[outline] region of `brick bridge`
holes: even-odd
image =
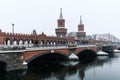
[[[45,48],[47,47],[40,49],[42,48],[27,48],[23,55],[24,55],[24,60],[29,63],[31,61],[38,57],[49,54],[54,55],[52,54],[56,54],[64,56],[69,57],[70,54],[73,53],[77,55],[78,55],[84,51],[88,51],[86,50],[92,51],[96,53],[97,51],[97,46],[93,45],[82,45],[84,46],[72,47],[66,47],[68,46],[60,47],[55,47]]]
[[[8,71],[24,68],[23,63],[25,60],[28,64],[28,66],[38,64],[38,62],[41,62],[41,64],[52,61],[56,61],[56,62],[69,60],[68,56],[72,53],[76,54],[79,58],[80,61],[84,61],[86,58],[89,62],[90,57],[91,59],[93,55],[94,56],[97,51],[98,48],[94,45],[85,45],[86,44],[96,44],[100,43],[105,44],[109,43],[109,41],[95,40],[91,39],[85,40],[86,33],[84,30],[84,25],[82,22],[81,16],[80,18],[80,22],[78,25],[78,31],[75,32],[76,35],[73,36],[71,32],[71,34],[69,34],[67,33],[67,29],[65,26],[65,20],[63,17],[62,13],[62,9],[60,9],[60,16],[58,20],[57,21],[57,27],[55,30],[56,36],[49,36],[43,33],[37,33],[36,30],[32,30],[34,31],[30,34],[16,33],[14,33],[14,24],[12,24],[13,30],[13,32],[11,33],[5,32],[0,29],[0,49],[4,47],[5,46],[9,46],[7,47],[10,48],[10,46],[17,46],[22,47],[20,46],[29,47],[34,47],[34,48],[27,48],[24,50],[16,51],[18,50],[5,51],[7,50],[1,51],[0,50],[0,67],[4,68]],[[69,45],[73,44],[71,45],[75,44],[80,46],[75,46],[73,47],[67,45]],[[1,65],[2,63],[4,66]],[[36,49],[35,46],[36,46],[37,46]],[[81,45],[83,45],[84,43],[84,46]],[[87,53],[89,54],[84,54]],[[68,36],[66,35],[68,34]],[[3,47],[1,47],[2,45]]]
[[[75,53],[79,58],[80,54],[82,54],[83,51],[89,51],[89,53],[97,52],[97,47],[94,45],[83,45],[85,46],[70,47],[66,46],[62,47],[43,47],[39,48],[41,47],[31,48],[26,48],[26,50],[12,51],[1,51],[0,54],[0,64],[5,64],[2,68],[7,68],[4,70],[8,71],[20,69],[24,68],[23,62],[25,61],[29,64],[27,65],[30,66],[34,63],[40,61],[42,61],[41,65],[42,63],[43,65],[45,61],[48,60],[47,62],[48,62],[52,61],[49,59],[60,61],[65,61],[70,59],[68,58],[71,53]],[[90,53],[89,57],[91,55]],[[1,68],[1,65],[0,66]]]

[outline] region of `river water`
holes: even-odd
[[[78,63],[77,65],[77,62],[70,62],[70,65],[66,64],[67,65],[63,67],[59,66],[49,67],[49,68],[46,66],[37,68],[33,70],[29,69],[31,70],[23,70],[13,71],[5,73],[0,73],[0,80],[120,80],[120,53],[115,53],[113,57],[103,56],[98,56],[96,60],[90,63],[86,64]]]

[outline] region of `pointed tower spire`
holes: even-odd
[[[66,37],[67,32],[67,28],[65,28],[65,19],[63,19],[62,10],[62,8],[60,8],[60,15],[58,20],[57,21],[57,25],[58,25],[56,29],[55,30],[57,37]]]
[[[82,24],[82,16],[80,16],[80,24]]]
[[[60,8],[60,17],[58,18],[63,19],[62,10],[62,8]]]

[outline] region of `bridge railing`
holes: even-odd
[[[42,45],[36,44],[38,45],[34,44],[32,45],[26,45],[28,46],[24,45],[0,45],[0,50],[19,50],[32,49],[48,49],[61,48],[75,47],[83,47],[95,45],[96,44],[80,44],[82,45],[78,44],[80,45],[76,44],[71,44],[59,45],[61,44],[55,45]]]
[[[25,49],[28,50],[37,50],[50,49],[57,49],[64,48],[68,48],[68,46],[59,46],[55,47],[56,46],[52,47],[30,47]]]
[[[28,47],[25,49],[30,50],[34,50],[47,49],[57,49],[60,48],[58,49],[63,48],[72,48],[76,47],[74,48],[79,47],[84,47],[97,46],[93,44],[87,44],[83,45],[85,44],[81,45],[71,44],[67,45],[63,45],[51,46],[38,46],[40,47],[36,46]]]
[[[0,51],[4,51],[11,50],[25,50],[27,48],[24,46],[18,46],[8,45],[10,46],[6,45],[0,45]]]

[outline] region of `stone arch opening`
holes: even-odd
[[[24,43],[24,44],[27,48],[29,45],[29,40],[25,40]]]
[[[50,46],[54,46],[54,43],[52,39],[50,42]]]
[[[41,46],[43,47],[45,43],[43,39],[40,43]]]
[[[17,46],[18,44],[18,40],[14,38],[12,41],[12,45]]]
[[[66,42],[64,40],[63,42],[63,46],[66,46]]]
[[[56,41],[56,46],[59,46],[59,41]]]
[[[69,40],[68,43],[68,45],[71,45],[72,44]]]
[[[31,39],[29,41],[29,47],[33,47],[34,45],[34,41],[35,40]]]
[[[37,48],[39,45],[39,40],[36,39],[34,42],[34,44]]]
[[[24,44],[22,43],[24,43],[22,39],[20,39],[18,44],[21,46]]]
[[[62,53],[57,52],[51,53],[53,52],[46,52],[48,53],[43,53],[33,57],[31,59],[27,60],[28,64],[28,68],[38,67],[43,66],[51,66],[49,67],[53,66],[60,65],[58,66],[63,65],[61,63],[65,61],[68,61],[69,59],[67,56]]]
[[[63,46],[63,41],[60,41],[60,46]]]
[[[67,46],[68,45],[68,41],[65,41],[65,45]]]
[[[88,63],[94,61],[97,55],[95,51],[89,49],[85,49],[87,50],[84,50],[78,53],[77,56],[79,57],[79,61],[82,63]]]
[[[120,50],[120,47],[118,47],[117,50]]]
[[[32,40],[29,40],[29,44],[32,44]]]
[[[6,63],[2,61],[0,61],[0,73],[2,71],[6,71],[6,69],[7,63]]]
[[[53,42],[53,46],[54,46],[58,45],[56,43],[58,42],[54,41]]]
[[[25,45],[30,43],[29,42],[28,40],[27,40],[26,39],[24,43]]]
[[[6,45],[10,45],[10,39],[8,38],[7,37],[4,41],[5,46]]]
[[[34,44],[34,40],[32,38],[30,41],[31,44]]]
[[[46,42],[46,46],[50,46],[50,41],[48,39]]]

